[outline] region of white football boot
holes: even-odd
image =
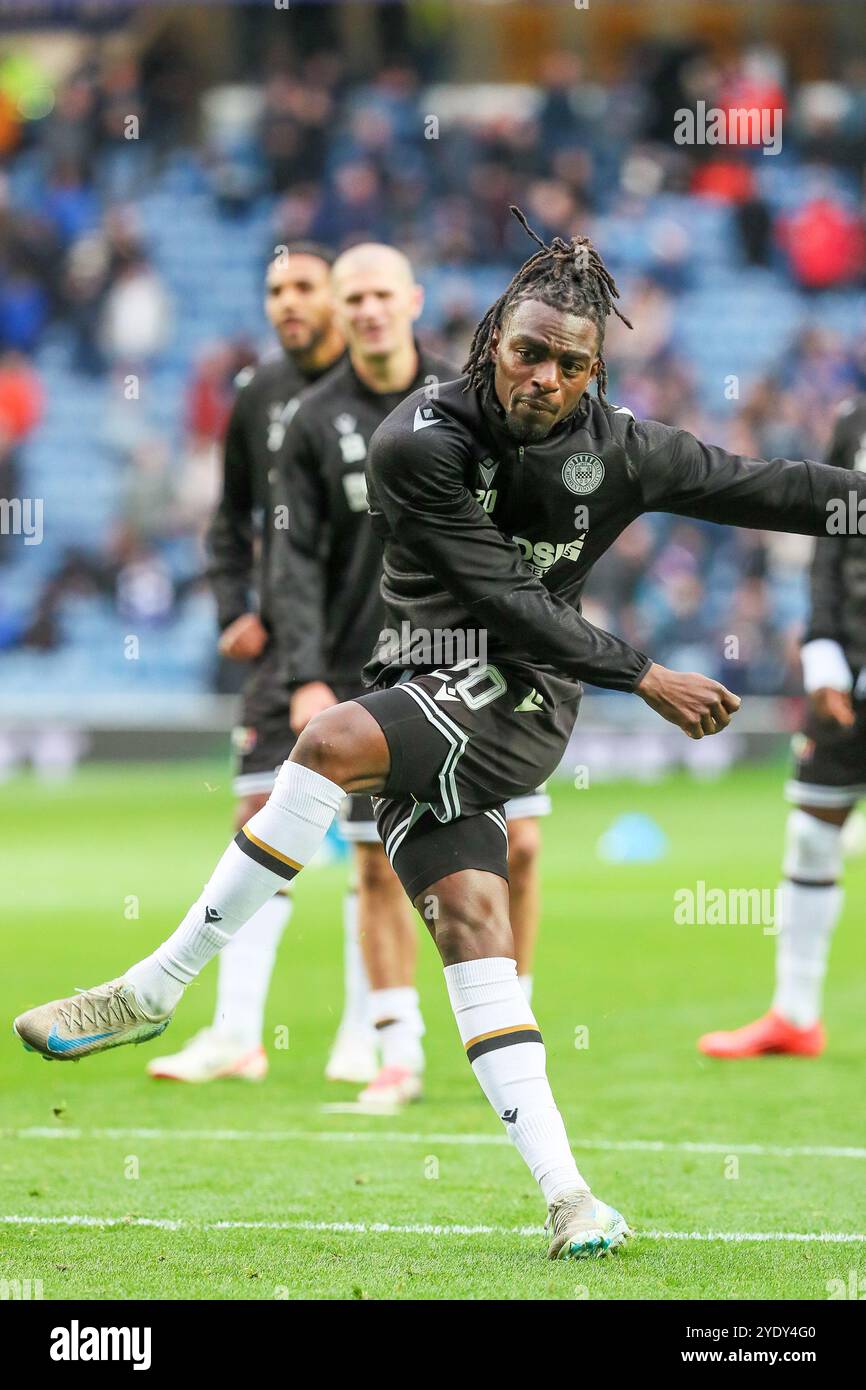
[[[423,1093],[423,1083],[421,1075],[402,1065],[383,1066],[371,1083],[359,1095],[358,1104],[366,1108],[374,1109],[379,1108],[390,1111],[420,1099]]]
[[[170,1021],[174,1011],[158,1016],[147,1015],[142,1008],[132,987],[121,977],[100,986],[78,991],[74,996],[56,1000],[31,1009],[15,1019],[12,1028],[27,1050],[39,1052],[45,1059],[72,1061],[122,1045],[142,1043],[162,1033]]]
[[[147,1066],[147,1073],[152,1078],[199,1084],[221,1079],[263,1080],[268,1073],[268,1061],[264,1048],[260,1045],[252,1047],[241,1043],[211,1028],[205,1028],[196,1033],[176,1054],[152,1059]]]
[[[367,1028],[356,1028],[340,1026],[325,1068],[326,1080],[361,1085],[374,1080],[378,1070],[378,1055],[374,1030]]]
[[[632,1234],[621,1214],[611,1207],[597,1199],[587,1189],[576,1189],[566,1192],[550,1204],[545,1229],[552,1233],[547,1257],[554,1260],[565,1260],[605,1256],[621,1247]]]

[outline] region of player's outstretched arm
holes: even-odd
[[[729,525],[837,538],[856,531],[862,515],[862,529],[866,534],[866,475],[810,460],[795,461],[786,459],[754,460],[702,442],[689,433],[653,422],[634,422],[625,443],[646,511],[664,511]]]
[[[715,680],[696,673],[681,673],[653,663],[635,689],[648,705],[665,719],[676,725],[693,739],[721,732],[729,723],[741,704],[741,699]]]

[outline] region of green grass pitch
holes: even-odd
[[[703,879],[708,886],[773,888],[777,880],[784,816],[781,767],[738,771],[712,784],[674,776],[652,787],[618,784],[555,791],[555,814],[545,825],[543,923],[534,997],[553,1083],[581,1167],[597,1193],[620,1208],[640,1234],[617,1259],[552,1266],[544,1258],[543,1205],[519,1158],[504,1139],[462,1055],[432,942],[422,941],[420,983],[427,1026],[427,1098],[394,1119],[324,1113],[323,1103],[353,1099],[352,1089],[325,1084],[322,1070],[340,1007],[342,865],[309,872],[299,881],[295,914],[282,946],[266,1019],[272,1072],[261,1086],[227,1081],[195,1089],[146,1080],[147,1048],[127,1048],[77,1064],[44,1063],[4,1033],[0,1096],[0,1281],[40,1281],[43,1298],[827,1298],[829,1281],[866,1276],[866,1151],[836,1152],[862,1143],[865,861],[848,863],[846,910],[835,941],[827,997],[828,1051],[822,1059],[711,1064],[694,1049],[701,1030],[746,1022],[768,1005],[774,942],[759,926],[676,926],[672,894]],[[25,1007],[116,975],[162,940],[198,892],[228,836],[232,808],[227,775],[220,765],[194,763],[165,767],[92,767],[57,788],[19,777],[2,787],[5,862],[0,995],[5,1030]],[[594,851],[599,834],[627,810],[649,813],[669,836],[669,854],[652,865],[604,866]],[[211,1018],[214,966],[192,987],[159,1047],[172,1049]],[[812,1242],[777,1237],[812,1233],[836,1238]],[[279,1029],[288,1029],[288,1048],[274,1046]],[[95,1217],[100,1225],[51,1220]]]

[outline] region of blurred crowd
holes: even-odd
[[[157,369],[185,303],[174,302],[136,217],[136,195],[159,178],[172,151],[184,148],[196,162],[215,217],[227,226],[266,206],[272,242],[309,236],[338,248],[369,238],[395,242],[410,254],[421,280],[435,271],[454,271],[421,327],[429,345],[461,364],[479,312],[473,277],[493,265],[509,274],[533,249],[506,209],[517,202],[542,237],[588,231],[617,277],[633,333],[612,322],[608,335],[609,397],[635,411],[757,456],[821,457],[826,448],[835,404],[866,385],[866,337],[822,326],[822,296],[866,287],[863,186],[866,163],[866,61],[841,56],[833,78],[794,87],[778,52],[745,50],[721,63],[698,48],[638,50],[610,81],[601,82],[574,53],[549,54],[532,86],[515,87],[507,103],[445,84],[431,91],[423,57],[404,48],[368,79],[350,78],[336,52],[259,53],[246,82],[212,89],[169,47],[139,53],[116,37],[87,49],[79,67],[54,91],[38,71],[0,70],[0,496],[26,489],[26,445],[40,421],[39,363],[46,344],[62,343],[69,369],[85,382]],[[734,532],[674,518],[645,518],[633,525],[594,575],[586,612],[661,660],[721,674],[733,688],[768,693],[797,689],[797,640],[804,613],[807,541]],[[219,488],[219,448],[237,374],[267,338],[255,321],[206,348],[187,369],[183,426],[173,438],[135,423],[121,405],[105,425],[124,467],[118,515],[102,546],[60,555],[16,640],[46,649],[62,640],[53,618],[59,597],[71,587],[168,613],[200,579],[194,569],[159,595],[159,555],[180,537],[199,537]],[[735,244],[724,249],[732,266],[763,269],[807,305],[805,322],[779,347],[776,365],[745,385],[738,399],[709,400],[677,339],[678,304],[699,283],[702,252],[670,208],[682,196],[730,211]],[[676,111],[701,99],[713,107],[782,111],[786,125],[783,151],[770,159],[758,147],[679,146],[671,139]],[[267,247],[250,240],[250,265],[262,266]],[[130,136],[131,112],[139,113],[140,129]],[[0,536],[0,563],[10,555]]]

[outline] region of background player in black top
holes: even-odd
[[[269,523],[275,470],[288,422],[301,390],[327,372],[345,348],[333,316],[329,280],[333,252],[315,243],[298,241],[279,246],[265,273],[265,311],[280,343],[276,354],[239,374],[235,399],[224,442],[222,496],[207,535],[208,574],[216,601],[222,656],[249,665],[240,722],[231,735],[235,759],[236,826],[242,825],[265,803],[277,769],[295,742],[289,727],[289,694],[274,638],[274,613],[269,560],[273,529]],[[213,1027],[201,1031],[177,1054],[153,1059],[148,1066],[150,1076],[199,1083],[225,1076],[260,1080],[268,1069],[262,1041],[263,1012],[276,949],[291,912],[290,894],[282,892],[265,904],[220,960]],[[347,972],[348,992],[364,993],[363,969]]]
[[[529,259],[478,327],[465,379],[445,385],[436,400],[411,395],[378,430],[370,452],[371,505],[385,540],[383,595],[396,632],[405,613],[413,630],[407,643],[399,636],[373,665],[387,687],[311,719],[279,774],[270,799],[229,846],[197,901],[169,939],[117,981],[31,1010],[16,1021],[17,1032],[35,1049],[48,1054],[51,1035],[90,1054],[165,1028],[186,986],[262,902],[302,868],[321,842],[346,793],[372,791],[394,865],[436,939],[458,1028],[473,1070],[549,1203],[550,1258],[579,1257],[617,1247],[629,1233],[621,1214],[593,1196],[576,1166],[549,1084],[541,1034],[516,977],[507,892],[501,801],[536,785],[560,760],[577,711],[581,680],[633,692],[694,739],[723,730],[741,702],[714,679],[668,670],[581,618],[580,591],[590,567],[634,516],[655,509],[747,526],[822,534],[840,497],[866,503],[866,478],[811,462],[749,460],[697,441],[691,434],[613,410],[605,400],[604,328],[617,288],[588,241],[556,239]],[[430,670],[424,660],[434,622],[490,634],[486,664],[470,659]],[[106,1038],[87,1031],[104,1019]]]
[[[804,730],[792,740],[796,759],[794,775],[785,788],[785,798],[795,806],[788,816],[776,940],[776,987],[770,1011],[754,1022],[738,1029],[707,1034],[698,1041],[702,1051],[711,1056],[735,1059],[778,1053],[814,1056],[824,1051],[825,1035],[821,1021],[823,986],[832,935],[842,909],[843,826],[856,802],[866,795],[866,535],[858,533],[845,538],[823,537],[816,541],[811,571],[811,614],[801,653],[809,710]],[[866,396],[844,403],[837,416],[827,462],[837,467],[866,472]]]

